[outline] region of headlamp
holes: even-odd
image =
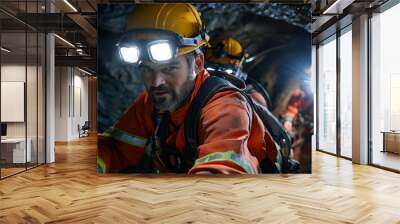
[[[209,62],[206,65],[206,69],[212,73],[216,72],[217,73],[221,73],[230,75],[235,76],[240,79],[245,80],[247,79],[247,74],[242,71],[239,66],[231,65],[220,64]]]
[[[233,72],[233,70],[228,68],[228,69],[225,70],[225,72],[229,73],[227,74],[232,74]]]
[[[150,29],[138,29],[125,33],[117,45],[121,59],[126,63],[135,64],[140,63],[144,60],[149,60],[155,63],[167,63],[172,59],[177,57],[180,48],[190,47],[196,49],[201,46],[201,41],[206,41],[205,36],[207,35],[199,35],[193,38],[188,38],[182,37],[175,33],[166,30]]]
[[[161,41],[161,42],[150,44],[149,44],[148,48],[150,57],[155,61],[159,62],[168,61],[172,59],[174,55],[175,55],[171,45],[168,41]]]
[[[128,47],[121,47],[120,50],[120,55],[124,62],[129,63],[136,63],[138,62],[140,53],[139,48],[134,46],[130,47],[126,46]]]
[[[215,71],[222,72],[227,74],[231,74],[232,75],[237,72],[238,68],[239,70],[238,66],[228,64],[220,64],[209,62],[207,62],[206,65],[206,69],[210,71]]]
[[[122,60],[126,63],[134,64],[145,59],[148,59],[156,63],[160,63],[167,62],[176,56],[176,52],[177,50],[173,43],[167,40],[159,40],[153,41],[147,43],[143,43],[137,42],[135,43],[125,44],[119,47],[120,56]]]

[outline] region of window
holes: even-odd
[[[352,158],[352,38],[351,25],[348,29],[343,31],[343,33],[340,37],[340,136],[340,154],[345,157]]]
[[[318,149],[332,153],[336,153],[336,40],[334,35],[331,39],[319,46],[318,51],[318,101],[318,115],[319,119],[318,126]]]
[[[45,61],[46,57],[45,46],[45,34],[35,28],[28,26],[22,22],[11,16],[0,12],[0,17],[9,23],[0,23],[0,41],[1,53],[0,62],[1,100],[0,109],[2,116],[1,120],[2,128],[2,138],[0,146],[0,178],[4,178],[11,175],[18,173],[45,163]],[[21,2],[16,3],[9,1],[1,1],[0,6],[16,8],[12,6],[18,6],[21,11],[20,16],[24,16],[24,12],[31,13],[37,13],[42,12],[42,5],[44,5],[45,1]]]
[[[393,169],[400,170],[400,102],[399,98],[400,94],[400,65],[399,61],[400,43],[400,27],[397,25],[400,20],[400,4],[399,4],[381,13],[373,15],[371,22],[371,42],[371,61],[372,59],[371,68],[371,107],[370,116],[371,116],[372,164],[379,165]]]

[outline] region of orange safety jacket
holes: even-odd
[[[261,120],[240,93],[234,90],[225,90],[214,95],[202,109],[198,128],[199,138],[198,156],[193,166],[186,173],[191,174],[201,171],[208,171],[214,173],[233,174],[231,173],[242,174],[246,173],[255,174],[260,173],[259,162],[268,156],[270,158],[276,158],[276,150],[275,145],[270,135],[266,130]],[[155,132],[152,117],[154,107],[147,92],[143,92],[133,103],[113,127],[98,136],[98,148],[97,167],[99,173],[119,172],[126,167],[139,164],[144,155],[146,145],[151,135]],[[181,152],[185,150],[184,119],[189,106],[195,97],[201,85],[209,76],[208,72],[204,69],[196,77],[194,90],[185,104],[170,114],[170,126],[173,130],[166,139],[166,143],[173,146]]]
[[[252,90],[249,94],[256,102],[265,107],[267,107],[267,103],[266,99],[262,96],[263,95],[255,90]]]

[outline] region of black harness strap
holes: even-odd
[[[255,91],[259,92],[264,98],[267,104],[267,108],[270,110],[272,110],[272,102],[270,96],[268,92],[263,86],[260,82],[250,77],[247,77],[246,83],[251,84]]]
[[[198,129],[198,125],[200,120],[201,110],[207,103],[213,95],[214,96],[217,92],[223,91],[229,89],[239,89],[228,81],[214,76],[211,76],[205,80],[201,86],[195,98],[191,104],[186,114],[184,122],[184,131],[185,139],[187,147],[183,155],[185,161],[190,161],[189,166],[193,166],[195,160],[198,156]]]

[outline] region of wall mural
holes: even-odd
[[[313,133],[313,94],[311,90],[311,5],[293,5],[258,3],[254,4],[228,4],[220,3],[198,4],[120,4],[98,5],[98,146],[97,169],[99,173],[150,173],[229,174],[300,173],[311,173],[311,137]]]

